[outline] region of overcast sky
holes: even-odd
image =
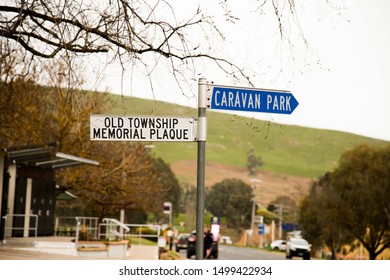
[[[386,0],[367,1],[363,0],[351,0],[333,1],[339,3],[335,9],[317,3],[326,1],[303,1],[305,6],[298,6],[300,25],[308,43],[308,48],[300,40],[295,29],[288,30],[291,35],[293,46],[283,45],[278,36],[275,20],[270,12],[260,18],[258,13],[250,12],[244,3],[257,1],[247,0],[243,1],[230,1],[230,8],[241,19],[234,24],[224,23],[224,19],[215,14],[216,22],[224,25],[223,30],[227,35],[225,44],[221,46],[221,53],[228,55],[244,65],[260,72],[254,79],[257,88],[287,89],[291,91],[300,104],[291,115],[252,113],[246,116],[289,124],[344,131],[390,141],[390,18],[387,14],[390,10],[390,1]],[[167,79],[163,75],[154,86],[154,92],[150,93],[146,80],[132,83],[131,89],[120,83],[114,70],[110,76],[106,74],[100,84],[101,88],[108,88],[110,92],[133,96],[161,100],[193,107],[197,106],[196,94],[185,94],[171,91],[171,85],[163,83]],[[215,71],[207,71],[207,65],[200,75],[218,84],[233,85],[225,76],[216,76]],[[209,13],[222,12],[207,0],[200,7]],[[186,11],[191,10],[186,1]],[[194,92],[197,87],[194,81]],[[236,7],[233,2],[240,3]],[[130,109],[126,114],[132,114]]]

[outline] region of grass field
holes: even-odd
[[[389,144],[387,142],[342,132],[284,125],[211,111],[207,111],[207,118],[208,126],[207,130],[206,161],[218,163],[230,166],[246,167],[247,154],[248,148],[253,147],[256,155],[262,158],[264,165],[262,169],[282,174],[312,178],[317,177],[327,171],[331,171],[335,168],[342,153],[346,150],[360,144],[380,145]],[[107,113],[118,115],[156,116],[156,115],[193,117],[197,115],[197,109],[184,107],[177,105],[163,102],[132,98],[125,99],[117,95],[111,95],[117,105],[112,111]],[[196,143],[155,142],[153,152],[167,162],[172,164],[182,160],[196,160],[197,154],[197,147]]]

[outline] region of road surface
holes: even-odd
[[[263,250],[256,248],[241,247],[235,246],[219,245],[219,255],[218,259],[223,260],[285,260],[285,252],[275,252]],[[180,254],[181,256],[186,257],[186,251],[181,249]],[[194,257],[191,258],[194,259]]]

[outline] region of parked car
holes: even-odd
[[[221,236],[219,240],[220,244],[223,244],[232,245],[233,243],[230,236]]]
[[[187,249],[187,243],[188,237],[191,235],[188,233],[182,233],[178,235],[175,242],[175,248],[176,252],[180,252],[181,249]]]
[[[187,241],[187,252],[186,256],[189,260],[193,255],[194,257],[196,254],[196,232],[192,232]],[[218,241],[214,241],[212,244],[211,248],[211,252],[210,257],[212,257],[216,259],[218,258]],[[204,258],[206,253],[207,252],[204,252]]]
[[[271,245],[270,244],[272,250],[282,251],[286,251],[286,249],[287,241],[285,240],[276,240],[272,242]]]
[[[289,259],[293,258],[295,256],[301,257],[305,260],[309,260],[310,258],[311,244],[308,243],[308,241],[302,238],[290,238],[287,243],[286,246],[286,258]]]

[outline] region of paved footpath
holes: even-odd
[[[77,255],[74,242],[71,240],[75,238],[63,237],[39,237],[35,240],[30,238],[18,238],[7,240],[7,244],[3,245],[0,245],[0,260],[94,260],[89,257],[82,257]],[[130,255],[125,259],[132,260],[140,260],[157,259],[156,248],[153,246],[135,246],[130,249]],[[35,245],[32,244],[33,241],[37,241]]]
[[[48,253],[36,251],[31,251],[23,250],[16,248],[4,247],[0,247],[0,260],[84,260],[82,259],[87,260],[87,258],[83,258],[78,256],[63,255],[59,254]]]

